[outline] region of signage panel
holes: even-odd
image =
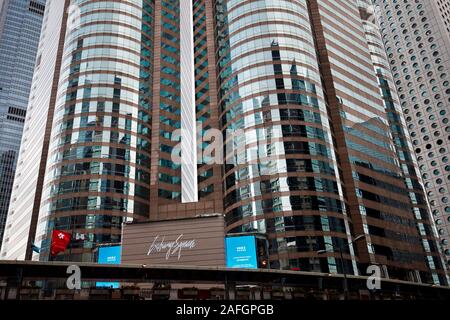
[[[258,267],[256,251],[256,240],[255,236],[239,236],[235,237],[226,237],[226,266],[229,268],[238,268],[257,269]]]

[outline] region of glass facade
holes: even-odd
[[[399,99],[390,69],[389,62],[384,47],[381,34],[376,22],[376,17],[373,16],[372,5],[371,1],[367,0],[360,0],[359,5],[361,18],[363,19],[365,32],[368,42],[375,71],[377,75],[380,88],[388,118],[389,123],[394,142],[397,155],[403,173],[406,188],[399,188],[396,193],[407,194],[410,199],[409,203],[415,219],[415,223],[409,223],[411,228],[418,228],[420,235],[420,241],[426,254],[426,261],[428,268],[432,271],[431,274],[422,273],[421,277],[425,278],[429,277],[428,281],[437,283],[444,282],[443,275],[435,271],[437,269],[443,269],[443,264],[436,241],[437,234],[434,229],[430,211],[426,204],[426,196],[423,188],[423,184],[416,159],[414,155],[414,150],[407,129],[406,122],[402,113]],[[377,217],[378,218],[387,221],[385,218]],[[413,239],[416,244],[418,239]]]
[[[269,239],[270,268],[295,270],[343,273],[342,266],[350,273],[357,273],[352,246],[348,247],[350,227],[346,210],[326,105],[306,1],[216,1],[216,29],[218,48],[219,107],[222,130],[234,132],[243,129],[243,134],[235,137],[236,152],[227,153],[224,174],[224,205],[228,233],[255,232],[266,234]],[[320,257],[316,252],[325,249],[332,249],[332,245],[346,247],[343,264],[333,255]]]
[[[76,0],[80,13],[79,25],[68,27],[59,50],[61,60],[53,90],[54,102],[49,102],[49,122],[44,137],[42,162],[46,164],[40,171],[42,195],[34,194],[38,209],[36,243],[43,251],[34,258],[94,262],[96,249],[101,245],[119,243],[123,221],[164,220],[216,213],[225,215],[225,234],[255,234],[267,243],[267,267],[277,269],[365,275],[368,265],[380,265],[384,277],[436,284],[446,283],[427,200],[400,109],[400,103],[379,32],[368,14],[369,1],[265,0],[192,0],[192,7],[181,0],[149,0],[111,1]],[[186,113],[197,119],[197,173],[188,171],[172,156],[184,138],[176,132],[186,126]],[[72,233],[72,241],[66,251],[55,258],[49,258],[50,234],[55,228]],[[198,202],[184,201],[185,186],[194,183],[188,197]],[[214,155],[206,153],[218,143],[223,143]],[[24,159],[31,158],[31,150],[24,150]],[[26,199],[26,195],[18,193],[18,199]]]
[[[158,194],[158,203],[177,203],[181,202],[181,166],[173,161],[171,156],[173,148],[181,140],[176,138],[172,135],[175,130],[181,129],[180,62],[180,0],[167,0],[161,1],[160,34],[161,32],[160,54],[160,83],[159,108],[155,115],[158,124],[154,123],[159,127],[159,149],[154,149],[159,156],[160,166],[165,169],[160,171],[157,176]]]
[[[402,112],[405,116],[408,132],[411,138],[420,171],[420,175],[423,180],[435,223],[440,237],[440,246],[445,254],[447,265],[450,266],[450,208],[449,204],[450,178],[449,152],[450,148],[449,132],[450,80],[450,37],[448,21],[448,9],[450,4],[449,0],[429,1],[416,0],[412,1],[387,1],[377,0],[373,2],[376,7],[376,14],[394,83],[399,95],[399,101]]]
[[[24,123],[26,116],[28,102],[42,23],[46,0],[7,0],[0,3],[0,132],[0,247],[2,242],[11,195]]]
[[[412,193],[404,182],[409,181],[416,188],[421,189],[420,184],[404,173],[409,168],[400,160],[401,152],[397,149],[391,128],[395,129],[395,120],[390,119],[392,112],[386,107],[384,98],[376,72],[377,58],[373,34],[368,33],[367,23],[357,4],[334,1],[312,1],[311,6],[314,27],[318,41],[319,53],[331,114],[335,135],[343,137],[337,141],[350,212],[355,234],[363,234],[366,241],[357,244],[360,267],[363,273],[368,265],[380,263],[386,276],[412,281],[421,281],[438,284],[446,282],[444,269],[441,263],[431,230],[427,231],[432,241],[421,247],[422,241],[418,231],[419,227],[405,226],[400,233],[397,226],[382,218],[413,221],[428,221],[429,213],[426,200],[422,192]]]

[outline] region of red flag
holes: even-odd
[[[59,252],[61,252],[65,251],[71,239],[71,234],[69,233],[57,230],[54,230],[52,236],[51,250],[51,254],[52,256],[56,256]]]

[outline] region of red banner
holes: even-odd
[[[59,253],[65,251],[71,239],[71,234],[69,233],[57,230],[54,230],[52,235],[51,252],[51,256],[55,256]]]

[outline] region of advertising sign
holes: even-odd
[[[225,266],[224,220],[223,215],[210,215],[212,216],[197,217],[134,223],[124,225],[122,241],[122,264],[135,264],[185,266],[220,267]]]
[[[121,262],[121,246],[110,246],[106,247],[99,247],[98,262],[100,264],[120,264]],[[96,285],[98,287],[108,288],[112,288],[116,289],[119,288],[119,283],[113,282],[97,282]]]
[[[238,268],[257,269],[258,267],[256,251],[256,240],[255,236],[239,236],[235,237],[226,237],[226,266],[229,268]]]

